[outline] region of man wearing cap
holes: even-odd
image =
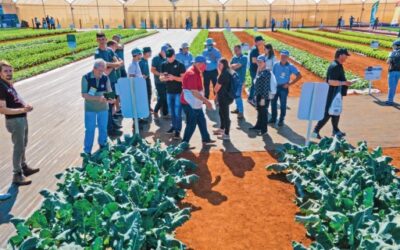
[[[158,113],[161,109],[161,113],[164,117],[168,116],[168,107],[167,103],[166,86],[165,84],[161,82],[160,78],[161,74],[161,65],[166,61],[166,57],[165,53],[168,48],[170,48],[166,45],[163,45],[160,52],[157,56],[152,59],[151,72],[153,73],[154,77],[155,86],[157,91],[157,101],[156,105],[154,109],[154,114],[157,118],[158,114]]]
[[[210,91],[210,82],[212,82],[214,88],[217,82],[218,72],[217,68],[218,62],[221,57],[221,54],[219,50],[214,47],[215,43],[212,38],[208,38],[206,41],[205,45],[206,47],[202,54],[206,59],[206,65],[207,65],[206,69],[203,74],[204,80],[205,96],[208,100],[209,99]]]
[[[142,57],[142,53],[141,49],[137,48],[135,48],[131,51],[132,57],[132,62],[129,67],[128,70],[128,76],[131,77],[143,77],[139,63]]]
[[[150,72],[148,60],[150,59],[151,55],[151,48],[149,47],[144,47],[143,50],[143,56],[140,61],[139,64],[142,74],[143,77],[146,81],[147,90],[150,113],[151,112],[153,111],[151,107],[152,89],[151,81],[150,76]]]
[[[348,86],[352,85],[352,81],[347,81],[344,70],[343,65],[349,55],[347,49],[341,48],[337,49],[335,54],[335,58],[328,68],[327,73],[327,83],[329,84],[329,88],[326,105],[324,118],[318,122],[316,126],[312,135],[315,138],[321,139],[320,131],[327,122],[331,119],[333,129],[332,136],[343,137],[347,135],[339,130],[339,124],[340,116],[330,115],[329,110],[333,100],[339,91],[342,96],[346,96],[347,92]]]
[[[389,86],[388,97],[386,103],[386,104],[391,106],[394,105],[394,99],[396,92],[397,86],[400,79],[400,40],[396,40],[393,44],[393,50],[390,54],[388,59],[387,62],[389,65],[389,71],[388,82]]]
[[[177,60],[183,64],[184,64],[185,68],[186,69],[187,69],[192,65],[193,57],[191,53],[189,51],[189,44],[187,43],[183,43],[181,47],[180,51],[176,56],[176,60]]]
[[[186,116],[186,126],[183,138],[183,142],[189,143],[197,125],[199,128],[202,139],[203,144],[214,143],[215,141],[211,140],[210,135],[208,132],[207,127],[205,116],[201,105],[205,104],[208,109],[212,109],[212,104],[208,99],[204,97],[204,89],[202,81],[202,73],[206,67],[206,58],[203,56],[197,56],[194,61],[192,66],[187,70],[182,79],[182,87],[183,91],[180,98],[181,103]]]
[[[248,100],[250,104],[254,105],[255,104],[254,99],[254,80],[256,76],[257,72],[258,65],[257,64],[257,57],[262,54],[264,54],[265,46],[264,38],[261,36],[256,36],[255,39],[255,45],[252,49],[250,53],[250,66],[249,70],[251,78],[251,86],[249,92]]]
[[[238,88],[241,92],[239,97],[235,99],[236,106],[236,110],[232,111],[232,113],[237,114],[238,114],[238,119],[243,119],[244,117],[243,113],[244,113],[243,101],[241,96],[242,92],[243,84],[245,83],[246,77],[247,62],[248,60],[246,56],[242,54],[242,49],[240,44],[234,47],[234,54],[235,54],[232,58],[230,64],[231,64],[231,68],[237,73],[241,81],[242,85]]]
[[[174,139],[179,140],[182,127],[182,108],[180,100],[180,96],[182,91],[182,78],[186,70],[183,64],[175,59],[175,53],[174,49],[170,48],[166,52],[166,56],[167,60],[161,66],[161,73],[160,80],[165,83],[166,87],[167,99],[169,111],[171,115],[172,123],[171,128],[167,132],[167,134],[174,134]]]
[[[115,53],[118,57],[120,59],[124,62],[124,45],[120,43],[121,39],[121,35],[114,35],[112,38],[112,40],[118,43],[118,46],[115,52]],[[124,65],[119,69],[120,71],[120,77],[127,77],[127,73]]]
[[[302,78],[301,74],[295,66],[288,61],[290,54],[288,50],[283,50],[280,52],[281,58],[280,62],[275,63],[272,70],[277,82],[277,92],[274,98],[271,103],[272,115],[271,119],[269,123],[275,124],[277,119],[277,102],[279,98],[280,104],[280,117],[278,125],[280,127],[284,125],[284,120],[286,115],[287,103],[287,99],[289,92],[289,87],[295,84]],[[293,80],[290,79],[293,74],[296,78]]]

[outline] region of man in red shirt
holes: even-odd
[[[208,109],[212,109],[212,104],[208,99],[204,97],[204,91],[202,79],[202,74],[206,68],[206,58],[203,56],[197,56],[194,61],[193,65],[187,70],[182,79],[182,89],[181,100],[182,106],[186,116],[186,127],[184,133],[183,142],[189,143],[190,140],[198,124],[201,135],[203,144],[204,145],[211,143],[215,143],[215,141],[210,139],[210,135],[207,130],[207,126],[205,116],[201,105],[205,104]]]

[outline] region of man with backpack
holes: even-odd
[[[232,69],[237,73],[234,77],[235,96],[236,110],[235,110],[231,112],[238,115],[238,119],[243,119],[244,117],[244,110],[242,96],[242,92],[243,84],[245,83],[246,79],[246,73],[248,58],[244,55],[242,53],[242,49],[240,44],[234,47],[234,54],[235,54],[232,58],[230,63]]]
[[[389,85],[388,98],[386,102],[387,105],[393,106],[394,104],[394,99],[396,92],[397,86],[400,79],[400,40],[396,40],[393,44],[393,50],[390,54],[388,59],[387,62],[389,64],[389,68],[388,85]]]

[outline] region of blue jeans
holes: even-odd
[[[108,116],[108,111],[106,110],[107,111],[93,112],[85,112],[84,123],[85,121],[85,129],[84,148],[84,152],[87,153],[91,153],[93,145],[95,134],[96,125],[98,128],[98,132],[99,134],[98,139],[98,143],[101,147],[102,146],[106,145],[107,141],[107,134]]]
[[[184,132],[183,141],[189,143],[190,140],[197,126],[199,127],[200,132],[202,140],[202,142],[206,142],[210,141],[210,136],[207,130],[207,126],[205,117],[204,113],[202,109],[194,109],[189,106],[191,105],[187,105],[183,104],[182,106],[186,116],[186,127]]]
[[[181,104],[180,99],[181,94],[171,94],[167,93],[167,100],[169,112],[171,114],[172,124],[172,129],[176,132],[180,132],[182,128],[182,108]]]
[[[400,71],[391,71],[393,72],[389,72],[388,80],[389,84],[388,99],[389,102],[393,102],[395,96],[398,83],[400,79]]]
[[[243,113],[244,111],[243,103],[242,94],[243,85],[239,86],[238,87],[238,92],[236,94],[237,98],[235,98],[235,101],[237,109],[240,112],[238,113]]]
[[[277,104],[278,98],[280,101],[280,109],[281,113],[280,116],[279,121],[284,121],[286,115],[287,103],[287,99],[289,91],[289,89],[278,86],[277,88],[277,92],[274,98],[271,103],[272,112],[271,116],[272,115],[271,119],[274,121],[276,121],[277,117]]]
[[[255,96],[254,80],[256,76],[256,73],[254,73],[250,72],[251,80],[251,87],[250,85],[248,100],[254,100]]]

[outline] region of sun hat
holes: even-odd
[[[131,52],[132,55],[135,56],[142,54],[142,50],[138,48],[134,48]]]
[[[260,55],[257,57],[257,61],[264,61],[265,63],[266,59],[265,55]]]
[[[205,45],[209,46],[214,45],[216,44],[212,38],[208,38],[205,43]]]
[[[189,44],[185,42],[185,44],[184,42],[181,46],[181,49],[189,48]]]
[[[287,50],[284,49],[280,51],[280,54],[283,55],[290,56],[290,52]]]
[[[201,56],[196,56],[193,62],[194,63],[206,63],[206,57],[199,55]]]

